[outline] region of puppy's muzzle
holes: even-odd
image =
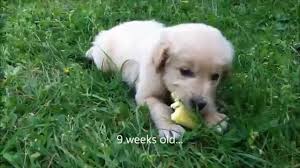
[[[207,103],[204,99],[203,97],[193,97],[190,101],[191,106],[194,108],[199,109],[197,110],[202,110],[207,104]]]

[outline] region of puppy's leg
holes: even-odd
[[[145,99],[145,103],[148,105],[150,112],[151,117],[155,125],[159,132],[160,137],[164,137],[168,138],[168,139],[172,137],[174,138],[178,138],[185,132],[184,128],[179,125],[176,124],[171,121],[171,117],[172,109],[168,106],[158,99],[154,97],[149,97]],[[140,102],[140,100],[137,100],[137,102]]]
[[[216,131],[220,133],[224,132],[227,128],[228,127],[228,123],[227,122],[229,118],[224,114],[217,112],[215,105],[208,105],[203,111],[203,116],[206,122],[207,126],[211,128],[214,127]]]
[[[139,73],[139,65],[137,61],[130,59],[128,60],[127,60],[123,63],[121,67],[122,77],[123,81],[127,83],[129,86],[134,87],[138,79]]]
[[[85,55],[86,57],[87,58],[93,61],[97,67],[97,68],[101,70],[105,70],[106,69],[102,66],[105,65],[105,56],[106,58],[105,54],[100,46],[97,42],[96,40],[94,43],[93,41],[93,46],[87,51]],[[96,39],[100,39],[101,37],[102,36],[98,35],[97,34]]]
[[[93,45],[86,53],[86,57],[94,62],[98,69],[102,71],[108,71],[116,69],[116,67],[113,62],[109,57],[100,47],[101,46]]]
[[[112,56],[110,52],[110,42],[111,36],[105,32],[108,32],[106,31],[102,31],[96,36],[92,47],[86,52],[85,56],[89,59],[93,61],[99,70],[106,71],[116,70],[117,68],[112,58],[110,57]]]
[[[151,117],[159,131],[159,135],[162,137],[171,138],[171,137],[178,138],[185,132],[184,128],[179,125],[175,124],[172,120],[171,122],[171,117],[172,109],[168,106],[159,100],[159,99],[152,97],[146,99],[146,102],[150,110],[150,113]]]

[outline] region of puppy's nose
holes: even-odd
[[[192,98],[191,101],[191,105],[194,107],[198,108],[198,110],[201,110],[206,106],[207,102],[201,97],[194,97],[196,98]]]

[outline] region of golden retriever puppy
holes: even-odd
[[[134,21],[121,24],[110,29],[99,33],[96,37],[92,47],[87,51],[86,56],[94,61],[94,62],[99,69],[104,71],[113,70],[121,70],[124,81],[136,88],[136,92],[135,99],[138,105],[146,104],[149,108],[152,119],[159,131],[160,136],[168,138],[173,137],[177,138],[185,132],[184,128],[172,122],[170,118],[172,110],[165,102],[169,97],[170,92],[175,92],[183,101],[185,105],[198,108],[201,112],[206,122],[209,127],[220,124],[219,129],[226,129],[227,125],[224,114],[218,113],[215,103],[215,92],[221,77],[231,66],[234,51],[231,44],[221,33],[218,29],[204,24],[196,23],[181,24],[169,27],[155,21]]]

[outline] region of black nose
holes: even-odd
[[[192,107],[197,108],[199,110],[201,110],[206,106],[207,102],[201,97],[196,97],[191,99],[191,103]]]

